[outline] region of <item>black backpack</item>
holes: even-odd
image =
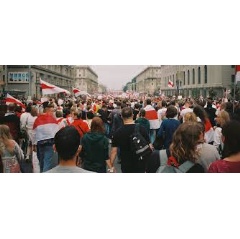
[[[139,130],[140,125],[138,124],[136,124],[135,127],[133,134],[130,135],[130,141],[131,151],[135,153],[137,156],[139,160],[143,160],[146,156],[149,156],[152,152],[152,150],[149,145],[145,138],[142,136]]]

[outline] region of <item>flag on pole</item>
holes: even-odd
[[[86,95],[87,97],[91,97],[91,95],[85,91],[82,91],[77,88],[73,88],[73,92],[76,98],[77,97],[81,95]]]
[[[81,94],[81,90],[78,89],[73,87],[72,89],[75,96],[76,97],[80,96]]]
[[[173,88],[174,87],[174,83],[169,79],[168,83],[168,87]]]
[[[15,98],[9,94],[7,93],[5,100],[7,105],[11,104],[15,104],[14,103],[21,106],[21,107],[25,108],[25,105],[19,100]]]
[[[44,95],[53,94],[63,93],[70,94],[70,92],[65,89],[61,88],[51,84],[40,79],[40,86],[42,90],[42,94]]]
[[[236,82],[235,82],[237,85],[237,82],[240,82],[240,65],[236,65]]]

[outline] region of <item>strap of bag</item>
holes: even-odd
[[[167,165],[168,157],[166,150],[165,149],[163,150],[159,150],[160,165],[160,167],[164,165]]]
[[[194,163],[188,160],[188,161],[185,162],[178,167],[178,168],[181,172],[186,173],[192,166],[193,168]]]

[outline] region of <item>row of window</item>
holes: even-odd
[[[174,78],[176,78],[175,75],[170,76],[165,79],[165,86],[167,86],[169,80],[173,81],[174,85],[178,87],[181,87],[183,85],[187,85],[194,84],[192,85],[196,84],[196,75],[194,67],[191,71],[189,70],[183,72],[183,81],[177,82],[177,79]],[[204,84],[206,84],[208,83],[207,70],[208,70],[206,64],[203,69],[204,79]],[[201,67],[198,67],[197,72],[197,84],[201,84],[201,76],[202,70],[201,72]]]

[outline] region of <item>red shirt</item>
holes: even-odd
[[[71,125],[75,126],[75,127],[78,131],[81,137],[82,138],[84,134],[90,131],[88,124],[81,119],[75,119],[73,123]]]
[[[209,173],[240,173],[240,161],[236,162],[232,162],[224,160],[216,160],[218,161],[214,161],[210,166],[208,170]]]

